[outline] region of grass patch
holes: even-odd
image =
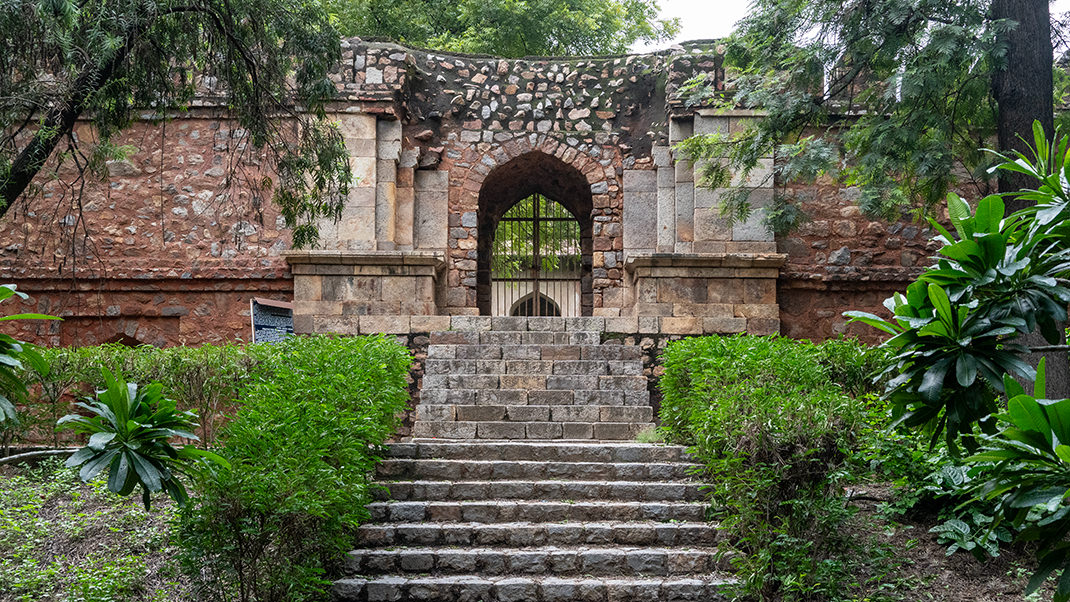
[[[82,483],[74,470],[62,468],[61,460],[49,459],[33,469],[6,467],[0,472],[0,602],[21,602],[61,600],[74,602],[165,601],[188,599],[188,587],[174,560],[176,549],[169,525],[175,511],[170,501],[162,499],[147,513],[137,499],[123,498],[108,492],[104,480]]]

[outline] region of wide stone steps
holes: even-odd
[[[490,601],[531,602],[721,600],[728,584],[718,552],[719,534],[716,525],[706,521],[708,510],[701,484],[693,479],[698,469],[684,448],[631,442],[571,441],[465,440],[403,443],[390,446],[376,473],[376,501],[368,505],[371,521],[357,529],[358,548],[347,557],[345,577],[334,584],[333,595],[338,602],[368,602],[381,600]]]
[[[357,542],[364,547],[427,546],[506,546],[515,548],[538,546],[606,546],[610,545],[660,547],[667,546],[710,546],[717,543],[720,535],[716,525],[705,522],[616,521],[606,522],[577,521],[568,523],[522,522],[488,523],[476,522],[436,523],[429,522],[374,524],[361,525],[357,532]]]
[[[458,373],[438,374],[425,372],[422,385],[428,389],[461,389],[468,390],[491,389],[521,389],[529,391],[579,390],[596,391],[647,391],[647,379],[640,375],[633,376],[595,375],[590,376],[572,375],[513,374],[478,374],[462,372]]]
[[[655,463],[692,462],[691,455],[681,446],[609,442],[579,442],[495,441],[493,445],[493,456],[498,462],[533,461],[602,463]],[[488,442],[445,442],[396,443],[389,446],[385,454],[387,458],[409,459],[468,460],[486,455],[488,447]]]
[[[543,547],[517,549],[509,548],[475,548],[463,549],[409,547],[405,548],[360,550],[350,552],[345,569],[348,576],[416,573],[431,575],[467,574],[585,576],[608,577],[633,576],[700,576],[720,569],[715,550],[711,548],[582,547],[578,548]]]
[[[649,406],[649,392],[645,389],[640,391],[626,390],[539,390],[517,389],[461,389],[425,388],[421,391],[420,406],[449,405],[594,405]]]
[[[640,361],[643,353],[639,347],[622,344],[618,341],[600,344],[596,341],[588,344],[560,344],[552,342],[530,342],[533,335],[553,335],[553,333],[496,333],[519,336],[515,343],[501,343],[479,342],[490,338],[479,336],[496,334],[458,331],[432,332],[428,352],[428,361],[433,359],[450,360],[500,360],[513,361],[517,360],[568,361]]]
[[[649,422],[653,420],[653,408],[649,406],[590,405],[586,406],[556,405],[428,405],[421,405],[417,407],[417,419],[432,421],[499,421],[522,422]]]
[[[470,501],[431,501],[375,502],[368,504],[367,508],[373,522],[393,521],[410,522],[428,521],[441,522],[483,522],[487,523],[520,521],[531,522],[635,520],[667,520],[701,521],[706,518],[707,506],[701,503],[685,502],[555,501],[527,500],[474,500]]]
[[[702,486],[696,483],[665,482],[591,481],[563,481],[559,480],[523,481],[407,481],[378,483],[383,489],[375,490],[376,499],[401,501],[418,500],[436,501],[475,500],[493,498],[515,500],[529,499],[548,500],[606,500],[629,501],[701,501],[704,497]]]
[[[698,465],[676,462],[587,462],[433,459],[388,458],[381,463],[377,473],[379,478],[385,480],[450,480],[457,481],[574,479],[579,480],[622,481],[661,481],[687,479],[702,468]]]
[[[627,602],[648,601],[671,602],[713,602],[727,599],[723,592],[728,581],[722,577],[684,578],[608,578],[598,579],[583,577],[568,578],[535,576],[518,577],[510,576],[459,575],[431,577],[383,577],[375,579],[350,578],[336,582],[333,592],[339,602],[405,601],[508,602]]]
[[[543,440],[562,439],[569,440],[573,439],[632,440],[641,432],[652,427],[650,422],[635,423],[587,422],[559,423],[547,422],[506,422],[416,421],[412,433],[414,437],[457,439],[458,438],[491,440],[500,439],[539,439]]]
[[[603,341],[605,324],[603,318],[539,318],[474,316],[470,319],[450,320],[454,330],[431,332],[412,437],[423,439],[591,440],[632,440],[641,432],[654,427],[649,381],[643,372],[642,349],[615,339]]]
[[[642,374],[641,365],[632,360],[553,360],[531,359],[428,359],[425,363],[425,372],[433,374],[482,374],[505,375],[612,376],[636,376]]]

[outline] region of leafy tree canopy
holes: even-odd
[[[231,145],[246,155],[231,164],[254,163],[264,168],[246,188],[255,196],[273,196],[294,233],[296,247],[315,241],[314,219],[339,214],[352,176],[341,135],[327,122],[323,104],[336,93],[327,72],[340,58],[340,37],[322,3],[303,0],[12,0],[0,5],[0,215],[27,190],[51,156],[77,168],[79,175],[107,175],[107,160],[121,158],[129,151],[115,145],[113,139],[141,111],[154,111],[159,118],[186,107],[195,94],[215,95],[236,119]],[[80,118],[91,122],[92,136],[77,135],[74,128]],[[267,173],[278,175],[275,182],[260,179]]]
[[[808,181],[827,173],[861,189],[860,205],[870,216],[896,218],[908,206],[926,212],[938,205],[952,187],[971,187],[979,193],[990,192],[989,170],[994,160],[978,149],[996,146],[995,134],[1001,118],[993,80],[1008,68],[1008,32],[1017,30],[1027,11],[1042,12],[1040,23],[1047,25],[1046,2],[1010,3],[1022,19],[997,18],[992,0],[942,1],[934,0],[757,0],[728,43],[726,61],[733,74],[732,94],[716,96],[704,82],[692,82],[692,100],[724,107],[759,109],[769,114],[739,135],[699,136],[686,141],[681,148],[693,158],[730,157],[726,165],[714,161],[705,166],[706,185],[725,186],[730,171],[749,172],[762,156],[777,156],[776,179]],[[782,196],[766,214],[774,232],[789,231],[803,217],[790,197]],[[727,196],[723,209],[726,215],[740,217],[749,214],[748,190],[740,189]],[[1051,48],[1046,25],[1036,47],[1038,57],[1047,43],[1047,74],[1051,74]],[[1040,91],[1045,87],[1041,76],[1035,84]]]
[[[506,57],[582,55],[621,53],[637,42],[650,42],[670,39],[679,29],[677,20],[658,20],[658,2],[650,0],[330,0],[344,34],[370,37],[386,37],[414,46],[461,52],[490,54]]]

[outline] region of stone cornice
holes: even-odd
[[[337,265],[431,266],[437,269],[445,266],[445,256],[444,252],[420,251],[362,251],[294,250],[285,252],[283,256],[290,265],[302,264]]]
[[[787,255],[778,253],[766,253],[762,254],[748,253],[679,254],[672,253],[654,253],[650,254],[630,254],[625,260],[625,270],[632,273],[639,268],[657,268],[661,267],[688,268],[778,268],[784,265],[787,260]]]

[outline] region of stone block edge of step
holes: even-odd
[[[337,602],[363,602],[367,600],[413,600],[444,601],[453,599],[480,600],[484,602],[526,601],[537,602],[574,602],[591,599],[619,602],[639,600],[715,602],[728,599],[724,590],[734,582],[731,578],[719,575],[703,578],[613,578],[593,579],[589,578],[525,577],[506,576],[490,578],[473,575],[460,575],[445,577],[385,577],[373,580],[359,579],[345,579],[334,582],[331,598]]]
[[[654,422],[547,422],[467,421],[423,421],[417,420],[414,424],[412,433],[413,437],[449,439],[503,439],[554,440],[563,439],[634,440],[640,432],[655,428]]]
[[[357,549],[349,552],[343,569],[346,576],[360,576],[394,574],[450,575],[463,574],[572,576],[579,575],[599,577],[664,577],[701,576],[726,570],[728,566],[719,558],[717,549],[712,547],[641,547],[623,546],[607,547],[587,546],[565,547],[556,546],[515,549],[504,547],[478,547],[462,549],[402,546],[389,549]]]

